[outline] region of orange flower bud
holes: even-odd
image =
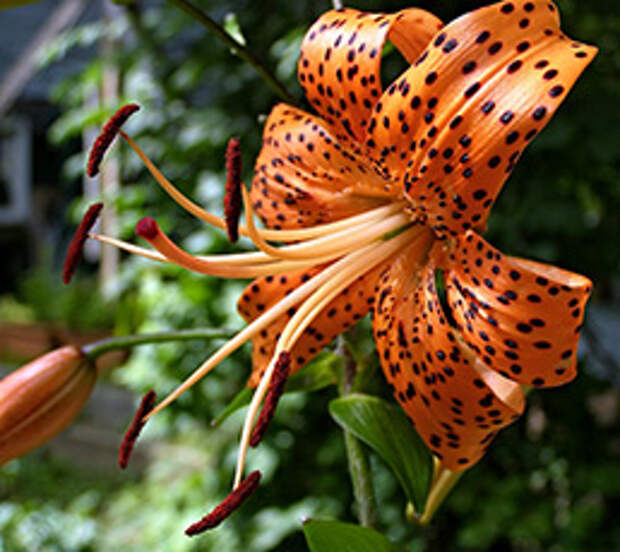
[[[0,381],[0,465],[25,454],[43,444],[61,431],[78,415],[89,396],[96,380],[96,370],[87,360],[82,352],[77,346],[69,345],[55,350],[32,361],[13,372]]]

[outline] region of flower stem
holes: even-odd
[[[344,438],[350,476],[352,482],[354,498],[357,505],[359,522],[362,526],[370,528],[376,527],[376,503],[368,459],[362,444],[351,432],[344,430]],[[336,352],[343,358],[343,370],[339,388],[341,397],[353,392],[358,391],[354,386],[357,369],[356,363],[342,336],[339,339],[339,345]]]
[[[235,331],[224,329],[200,328],[193,329],[122,336],[107,338],[87,345],[82,348],[85,355],[92,362],[99,356],[110,351],[129,348],[134,346],[146,344],[161,343],[173,341],[181,341],[207,339],[227,339],[234,335]]]
[[[453,472],[444,468],[439,474],[430,491],[424,512],[417,521],[422,526],[427,525],[431,520],[433,516],[446,497],[465,471]]]
[[[179,8],[187,13],[235,51],[238,56],[251,65],[280,98],[291,104],[296,105],[297,101],[285,88],[277,79],[269,69],[248,49],[234,38],[223,28],[204,12],[187,0],[169,0]]]

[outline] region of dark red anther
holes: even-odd
[[[140,220],[137,224],[135,230],[136,234],[144,239],[148,241],[153,239],[157,236],[159,232],[159,228],[156,222],[153,218],[149,217],[145,217]]]
[[[151,390],[144,395],[131,424],[124,435],[119,451],[118,461],[121,469],[125,469],[129,461],[136,441],[146,422],[142,420],[147,414],[153,410],[155,404],[156,396],[155,391]]]
[[[101,131],[91,148],[87,166],[87,175],[92,178],[99,173],[99,166],[105,153],[123,125],[131,115],[140,109],[140,106],[132,103],[123,106],[110,118]]]
[[[230,138],[227,146],[226,155],[226,163],[227,175],[224,200],[224,211],[227,228],[228,236],[231,243],[235,243],[239,238],[238,230],[242,201],[241,187],[243,184],[241,180],[242,164],[242,158],[240,146],[240,141],[236,138]]]
[[[103,203],[94,203],[88,209],[77,228],[68,247],[63,266],[62,277],[64,283],[69,284],[81,260],[83,248],[85,243],[88,238],[88,234],[96,222],[103,207]]]
[[[285,385],[289,374],[291,358],[289,352],[284,351],[279,354],[271,380],[270,385],[264,404],[257,421],[250,439],[250,445],[255,448],[262,439],[275,413],[279,401],[284,391]]]
[[[217,526],[228,517],[258,488],[261,477],[261,472],[256,470],[246,478],[214,509],[199,521],[189,526],[185,531],[186,535],[193,536],[213,528]]]

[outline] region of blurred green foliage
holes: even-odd
[[[144,473],[123,478],[73,468],[42,451],[0,469],[0,550],[249,550],[306,551],[300,520],[314,516],[355,522],[341,433],[327,413],[327,403],[337,395],[333,386],[311,394],[286,395],[262,447],[250,455],[250,467],[259,466],[266,476],[258,494],[219,530],[199,539],[186,539],[181,530],[225,496],[234,464],[240,411],[213,431],[207,425],[243,387],[250,361],[246,348],[185,394],[149,427],[144,440],[152,460]],[[618,392],[582,372],[579,380],[565,388],[533,394],[528,415],[497,438],[487,458],[465,476],[429,528],[421,530],[405,522],[405,498],[394,476],[377,457],[371,456],[382,533],[411,551],[479,550],[500,551],[603,551],[620,549],[620,533],[612,515],[620,500]],[[63,111],[48,134],[55,143],[78,137],[86,124],[99,123],[118,106],[86,107],[88,99],[100,86],[103,68],[109,60],[122,68],[122,99],[138,101],[144,110],[126,126],[149,155],[184,192],[211,211],[220,212],[225,143],[230,135],[242,136],[247,179],[260,144],[262,118],[277,100],[255,72],[183,13],[165,3],[150,7],[132,2],[121,20],[68,32],[47,51],[46,64],[104,36],[120,42],[108,61],[102,55],[55,91],[54,97]],[[497,203],[489,224],[489,240],[506,252],[545,260],[585,273],[595,281],[598,299],[611,299],[619,268],[617,238],[620,233],[620,114],[616,106],[620,91],[620,16],[615,0],[591,3],[560,0],[565,30],[571,36],[598,45],[601,51],[549,126],[526,152]],[[101,314],[120,334],[198,326],[240,326],[233,304],[244,284],[199,276],[174,268],[133,258],[125,260],[113,290],[114,312],[102,303]],[[216,21],[228,21],[303,104],[295,73],[299,45],[305,29],[330,3],[265,0],[257,10],[255,2],[197,1]],[[221,233],[211,231],[180,210],[154,184],[128,149],[117,146],[123,166],[123,192],[111,200],[118,209],[122,236],[132,238],[135,222],[148,213],[191,252],[225,252],[232,249]],[[154,387],[162,396],[193,370],[216,345],[193,343],[137,348],[127,365],[113,375],[115,381],[140,393]],[[429,0],[418,3],[448,21],[482,2],[448,0],[438,4]],[[410,5],[401,1],[361,0],[348,4],[360,9],[393,11]],[[65,163],[65,180],[81,178],[85,156],[83,151]],[[615,396],[616,414],[612,421],[597,414],[596,401]],[[73,315],[53,304],[37,317],[70,320]],[[375,394],[390,397],[379,372],[371,374],[369,386]],[[384,76],[395,76],[402,67],[396,54],[388,54]],[[55,290],[33,284],[26,297],[54,297]],[[373,348],[366,323],[358,333],[366,352]]]

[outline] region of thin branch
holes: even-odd
[[[192,329],[143,334],[110,337],[90,344],[82,348],[85,354],[90,360],[94,360],[99,356],[110,351],[129,348],[145,344],[164,343],[174,341],[225,339],[229,338],[236,332],[228,329],[198,328]]]
[[[280,98],[289,103],[295,105],[297,101],[285,88],[265,65],[249,50],[243,45],[236,40],[223,28],[204,12],[186,0],[169,0],[174,4],[189,15],[234,50],[237,55],[252,66]]]

